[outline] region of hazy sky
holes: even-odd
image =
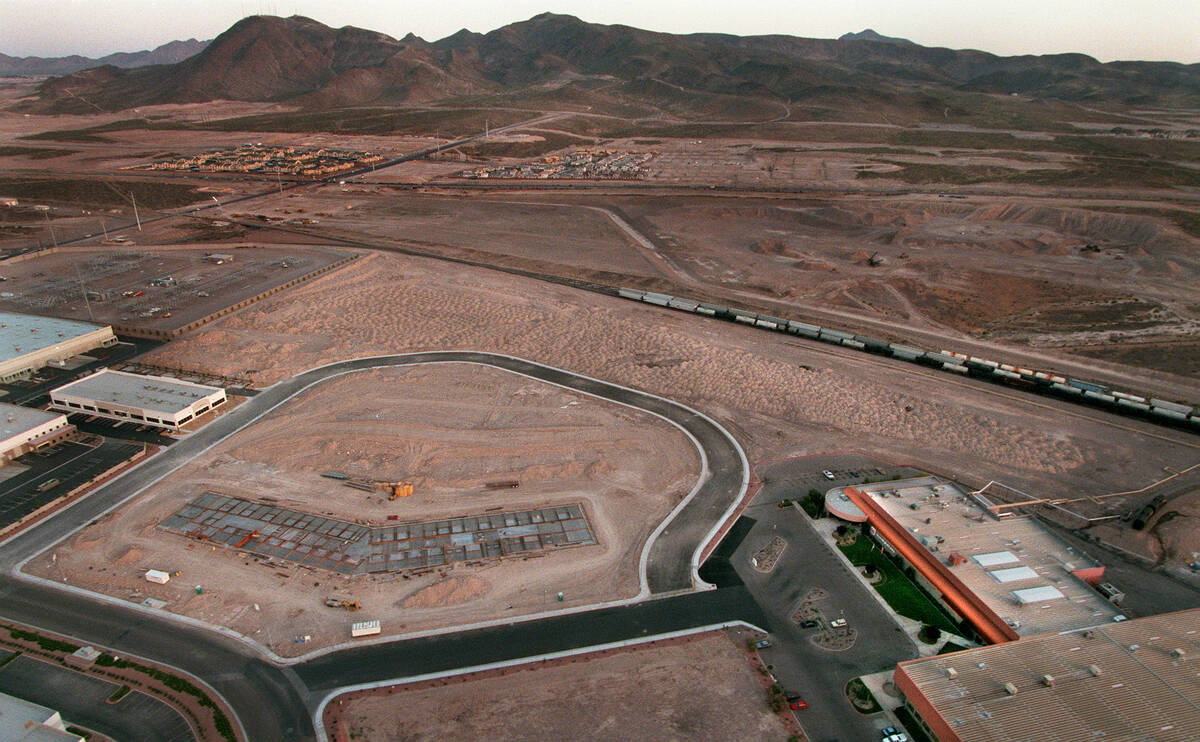
[[[74,53],[95,57],[116,51],[137,51],[176,39],[214,37],[242,17],[253,14],[306,15],[331,26],[355,25],[400,37],[411,31],[430,41],[444,37],[463,27],[482,33],[547,10],[598,23],[619,23],[648,29],[680,33],[707,31],[743,35],[772,33],[827,38],[870,27],[884,34],[908,38],[924,45],[980,49],[1000,54],[1083,52],[1104,61],[1134,59],[1200,62],[1200,0],[723,0],[590,0],[395,0],[157,0],[0,0],[0,53],[16,56],[61,56]]]

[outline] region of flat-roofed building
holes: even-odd
[[[109,419],[147,424],[168,429],[176,429],[227,400],[225,389],[202,385],[171,378],[134,374],[106,369],[51,391],[51,408],[65,412],[89,414]]]
[[[0,311],[0,382],[11,381],[51,363],[60,362],[100,347],[107,347],[117,342],[111,327],[70,320]]]
[[[65,725],[58,711],[0,692],[0,740],[15,742],[81,742],[82,737],[67,731]]]
[[[0,463],[6,462],[28,452],[53,445],[66,439],[75,429],[63,414],[35,409],[0,402]]]
[[[1087,739],[1111,742],[1189,742],[1200,738],[1200,608],[1075,630],[1024,637],[1016,641],[903,662],[896,667],[894,679],[909,709],[940,742],[1077,742]]]
[[[915,568],[917,581],[952,613],[967,620],[980,638],[990,643],[1051,631],[1063,631],[1124,618],[1119,609],[1094,587],[1103,580],[1104,566],[1082,551],[1072,547],[1032,517],[996,518],[954,484],[934,477],[921,478],[834,489],[825,500],[836,499],[841,508],[855,519],[860,512],[886,550],[903,558]],[[846,494],[850,503],[841,503],[841,494]]]

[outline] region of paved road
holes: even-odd
[[[434,352],[352,360],[308,371],[271,387],[66,510],[0,545],[0,614],[8,618],[179,667],[208,682],[230,702],[252,740],[310,740],[314,733],[309,713],[326,692],[342,682],[371,682],[427,672],[430,667],[454,667],[582,646],[740,618],[754,622],[758,614],[743,593],[726,591],[678,596],[637,607],[573,615],[505,627],[336,652],[292,668],[281,668],[262,660],[253,646],[207,629],[180,624],[127,606],[21,578],[14,569],[20,562],[125,501],[313,383],[342,373],[378,367],[441,362],[473,362],[510,370],[657,413],[684,427],[702,445],[711,474],[653,543],[646,560],[647,583],[652,593],[666,593],[693,587],[692,558],[711,527],[740,496],[747,474],[744,456],[734,441],[711,420],[667,400],[519,359],[477,352]],[[310,693],[308,683],[321,693]]]

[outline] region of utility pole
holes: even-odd
[[[94,323],[95,320],[94,316],[81,275],[79,268],[78,263],[73,261],[73,263],[82,294],[88,311],[89,317]]]

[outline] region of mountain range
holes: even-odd
[[[857,110],[913,97],[925,97],[931,109],[954,94],[1008,94],[1093,103],[1200,106],[1200,66],[1161,62],[1101,62],[1082,54],[1003,57],[981,51],[932,48],[866,31],[833,40],[777,35],[743,37],[711,33],[680,35],[646,31],[626,26],[590,24],[573,17],[548,13],[483,34],[463,30],[433,43],[410,34],[402,39],[355,27],[333,28],[304,17],[251,16],[238,22],[197,53],[179,61],[131,68],[111,63],[45,81],[26,110],[49,112],[82,112],[94,105],[110,111],[158,103],[191,103],[218,99],[285,102],[307,108],[426,103],[461,97],[485,106],[488,100],[536,93],[583,101],[593,96],[660,107],[670,101],[710,111],[752,100],[759,105],[782,102]]]
[[[14,57],[0,53],[0,76],[64,75],[86,69],[108,65],[119,68],[135,68],[151,65],[172,64],[194,56],[205,48],[212,40],[199,41],[194,38],[183,41],[172,41],[152,49],[135,52],[120,52],[97,58],[91,58],[75,55],[54,58],[34,57]]]

